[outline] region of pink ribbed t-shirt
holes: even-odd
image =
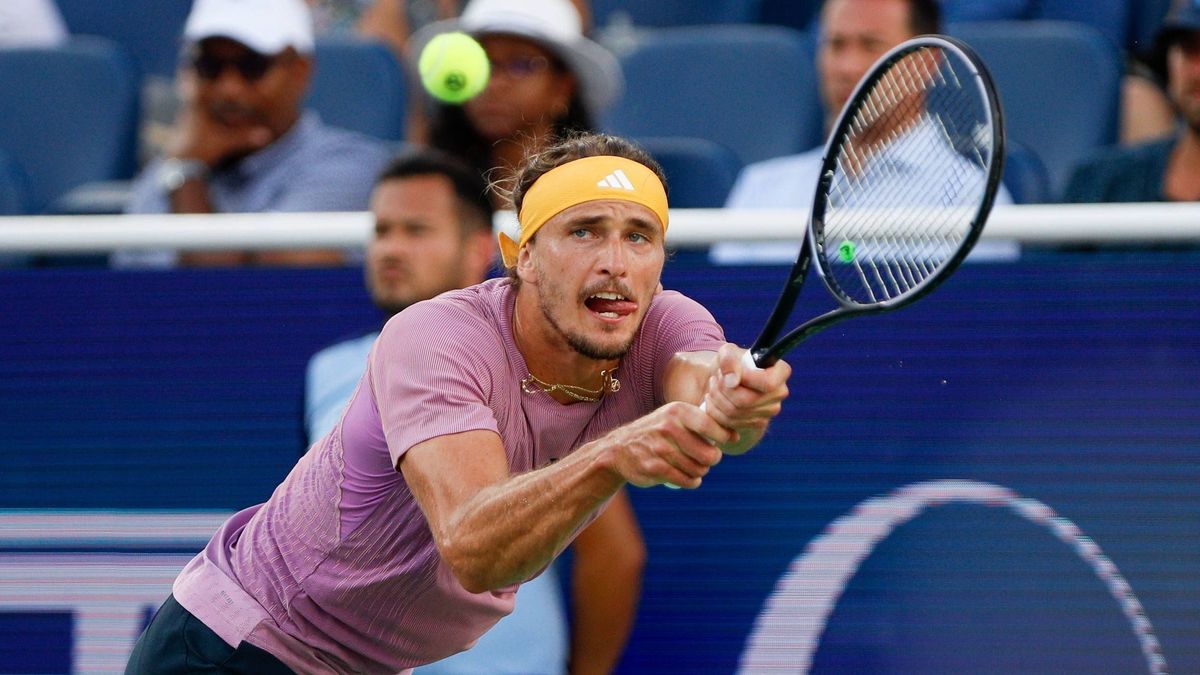
[[[497,279],[409,307],[388,322],[371,352],[368,367],[339,425],[312,447],[265,503],[236,513],[179,575],[172,590],[180,603],[233,646],[245,640],[271,652],[294,669],[306,673],[396,673],[464,650],[513,607],[516,587],[478,594],[464,590],[438,555],[427,523],[396,465],[406,450],[430,438],[472,430],[494,430],[503,440],[512,474],[542,467],[614,428],[644,415],[662,404],[662,374],[676,352],[715,350],[723,343],[723,333],[706,309],[678,293],[666,291],[655,297],[634,343],[616,371],[623,387],[595,403],[560,404],[544,393],[523,393],[519,381],[530,372],[510,333],[515,292],[509,280]]]

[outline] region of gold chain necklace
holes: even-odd
[[[549,394],[559,391],[578,401],[587,402],[594,402],[599,400],[608,392],[617,393],[620,389],[622,383],[613,375],[615,369],[601,371],[602,383],[599,389],[593,390],[573,385],[559,384],[553,384],[542,381],[531,373],[521,381],[521,389],[528,394],[532,394],[540,391]]]

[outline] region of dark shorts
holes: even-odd
[[[172,595],[168,597],[134,647],[125,671],[126,675],[172,675],[190,673],[209,673],[255,675],[294,675],[293,671],[269,653],[244,641],[235,649],[178,603]]]

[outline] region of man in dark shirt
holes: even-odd
[[[1063,201],[1072,203],[1191,201],[1200,201],[1200,0],[1179,0],[1163,24],[1159,39],[1167,54],[1169,94],[1180,115],[1183,125],[1174,136],[1133,147],[1109,150],[1077,167],[1068,184]]]

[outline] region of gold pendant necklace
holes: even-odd
[[[622,383],[613,375],[615,369],[601,371],[602,383],[599,389],[593,390],[573,385],[546,383],[530,373],[521,382],[521,389],[529,395],[539,391],[549,394],[559,391],[571,398],[583,402],[594,402],[599,400],[608,392],[617,393],[620,389]]]

